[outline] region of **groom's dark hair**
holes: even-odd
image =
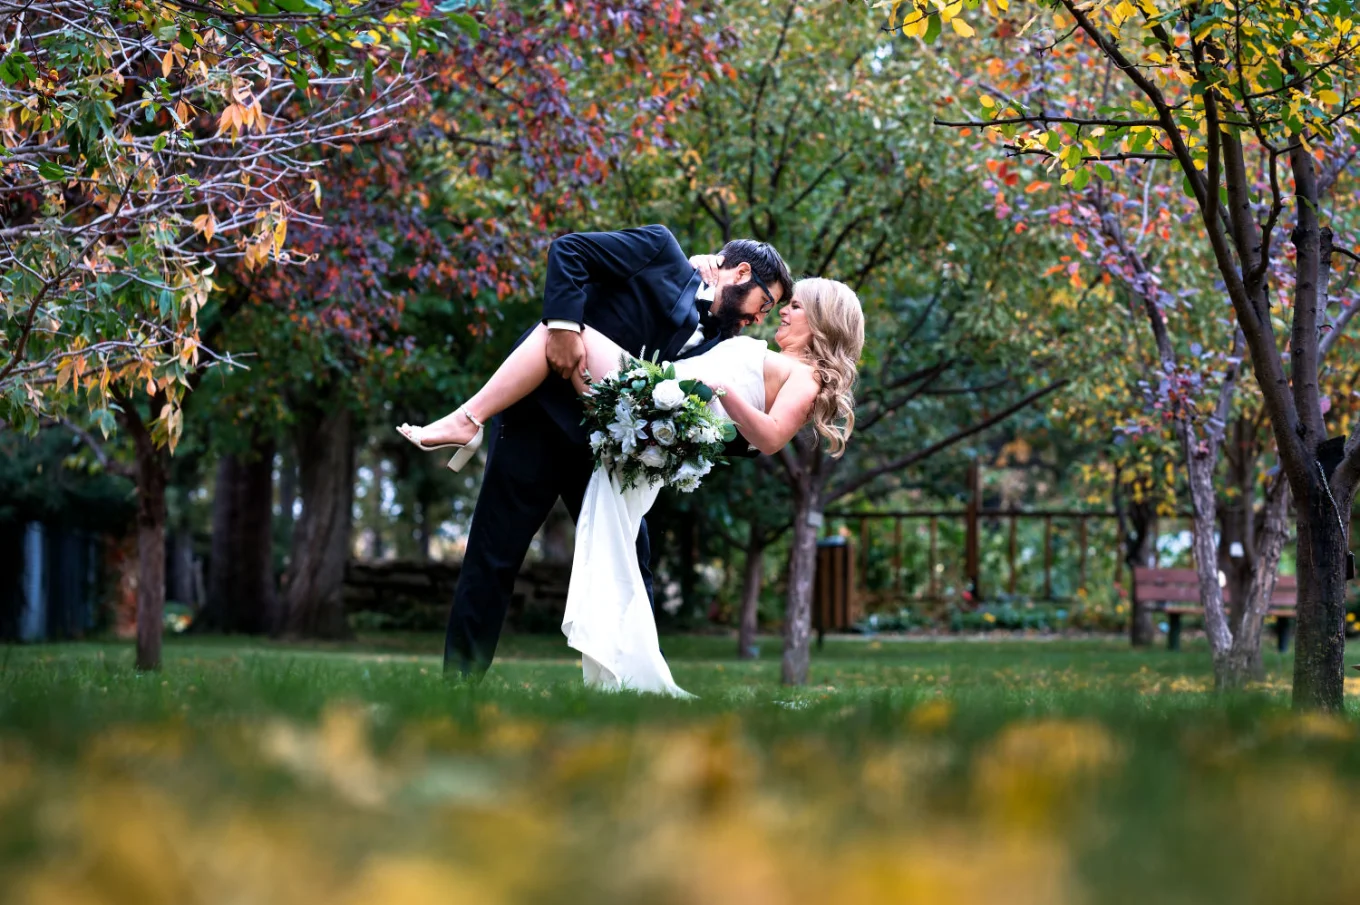
[[[793,282],[789,269],[779,253],[769,244],[748,239],[738,239],[727,242],[720,253],[723,257],[722,269],[732,269],[742,263],[748,263],[753,273],[772,291],[777,284],[781,289],[780,304],[786,303],[792,296]]]

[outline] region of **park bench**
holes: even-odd
[[[1134,598],[1139,603],[1145,603],[1168,616],[1168,650],[1179,650],[1182,617],[1186,615],[1202,615],[1197,574],[1193,569],[1164,569],[1143,567],[1134,569]],[[1275,617],[1278,648],[1282,653],[1288,650],[1296,611],[1297,583],[1295,576],[1280,575],[1277,579],[1268,614]],[[1230,605],[1228,589],[1224,588],[1224,605]]]

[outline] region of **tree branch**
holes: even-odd
[[[861,472],[837,486],[826,495],[824,502],[828,504],[868,484],[880,476],[900,470],[926,458],[962,440],[981,432],[1067,385],[1070,381],[1064,378],[1030,394],[999,412],[926,447],[873,468]]]

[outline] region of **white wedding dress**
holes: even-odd
[[[677,685],[661,652],[654,618],[636,558],[636,538],[642,519],[655,501],[661,487],[659,483],[622,490],[615,476],[601,467],[592,474],[577,523],[573,563],[562,629],[570,646],[581,653],[584,681],[589,686],[612,690],[629,689],[687,698],[692,696]],[[764,359],[769,352],[764,341],[750,337],[737,337],[720,343],[704,354],[675,362],[677,379],[696,378],[710,384],[723,384],[760,411],[765,411]],[[709,405],[725,416],[719,400],[715,398]]]

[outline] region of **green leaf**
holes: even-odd
[[[481,26],[477,20],[472,16],[465,13],[453,13],[447,16],[449,21],[471,39],[475,40],[480,36]],[[442,5],[436,9],[442,10]]]
[[[153,152],[161,152],[166,146],[168,137],[168,133],[161,133],[155,140],[153,144]]]
[[[66,179],[66,171],[62,165],[54,161],[44,161],[39,164],[38,169],[39,173],[44,179],[54,181]]]
[[[691,394],[698,397],[702,402],[707,403],[712,400],[714,393],[711,387],[701,382],[697,381]]]
[[[1108,166],[1104,164],[1096,164],[1095,169],[1096,175],[1104,181],[1112,181],[1114,178],[1113,170]]]
[[[8,85],[15,85],[23,75],[22,64],[28,60],[22,52],[17,51],[0,59],[0,79]]]
[[[729,443],[735,440],[737,436],[737,430],[734,423],[729,420],[723,422],[722,429],[722,440]]]
[[[1090,180],[1090,171],[1085,169],[1075,171],[1072,181],[1071,186],[1074,191],[1080,191],[1086,187]]]
[[[168,289],[162,289],[159,296],[159,313],[162,318],[167,318],[173,314],[175,305],[175,298],[173,293]]]
[[[929,18],[927,28],[922,40],[927,44],[933,44],[938,38],[942,29],[942,22],[941,17],[937,14],[932,14]]]

